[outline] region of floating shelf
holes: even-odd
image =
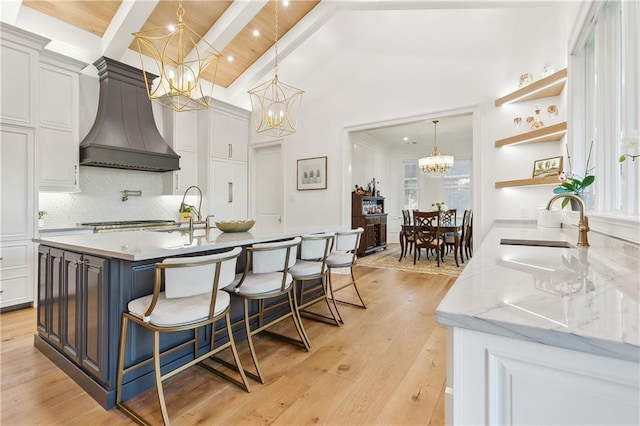
[[[515,187],[526,186],[552,185],[557,185],[560,183],[557,176],[547,176],[549,177],[535,178],[523,179],[517,180],[503,181],[495,182],[495,188]]]
[[[528,143],[534,143],[558,141],[567,133],[567,123],[566,121],[546,127],[499,140],[495,142],[495,148],[515,144]]]
[[[526,86],[495,100],[495,107],[505,104],[510,103],[520,102],[559,95],[563,89],[567,79],[567,70],[565,67],[564,69],[532,83]]]

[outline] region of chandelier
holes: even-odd
[[[440,120],[433,120],[434,126],[434,147],[431,156],[418,159],[418,164],[421,171],[429,177],[434,178],[441,178],[454,164],[454,156],[445,156],[441,155],[437,147],[437,124]]]
[[[183,22],[184,10],[181,0],[177,11],[178,23],[174,26],[158,27],[133,33],[140,55],[145,83],[149,99],[175,111],[189,111],[209,108],[211,102],[215,77],[220,55],[212,46],[198,35],[193,29]],[[158,71],[153,70],[148,75],[145,69],[145,56],[152,58],[155,62]],[[206,69],[212,81],[205,81],[203,76]],[[153,72],[159,72],[159,78],[154,86],[154,77]]]
[[[278,78],[278,6],[279,0],[275,1],[275,36],[274,49],[275,53],[274,72],[274,79],[261,84],[248,92],[250,96],[253,113],[254,126],[257,133],[277,138],[295,133],[297,124],[297,120],[303,91],[294,87],[281,82]]]

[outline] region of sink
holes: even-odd
[[[524,246],[547,247],[574,248],[575,246],[566,241],[540,240],[513,239],[501,239],[500,244],[503,245],[520,245]]]

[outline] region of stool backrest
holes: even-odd
[[[301,260],[323,261],[328,255],[334,239],[335,238],[335,234],[331,232],[327,232],[327,233],[303,235],[301,243]]]
[[[347,231],[342,231],[336,232],[335,245],[336,251],[341,251],[345,252],[354,251],[358,248],[361,236],[364,230],[364,229],[360,227],[355,229]]]
[[[236,261],[242,250],[238,247],[227,252],[203,256],[174,258],[164,259],[162,263],[156,265],[156,270],[164,270],[165,298],[171,298],[187,297],[201,294],[210,293],[226,286],[234,280],[236,269]],[[217,268],[219,268],[219,274],[216,281]]]
[[[252,257],[252,270],[254,274],[277,272],[282,271],[289,268],[295,264],[297,255],[297,248],[301,241],[300,237],[293,238],[295,239],[280,242],[268,243],[262,243],[254,244],[249,250]]]

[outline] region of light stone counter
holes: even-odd
[[[146,230],[97,233],[48,237],[44,235],[34,239],[34,242],[53,247],[106,257],[131,261],[137,261],[219,249],[289,238],[308,232],[319,232],[318,227],[310,227],[305,229],[287,230],[280,226],[268,228],[256,224],[249,232],[225,233],[213,228],[207,232],[202,228],[194,230],[193,235],[186,229],[171,232]]]
[[[528,225],[496,224],[437,309],[437,321],[444,325],[504,336],[587,353],[640,363],[640,248],[633,244],[591,232],[588,237],[591,246],[587,248],[556,248],[504,245],[499,244],[502,238],[519,239],[564,240],[575,246],[577,239],[575,230],[541,228]]]

